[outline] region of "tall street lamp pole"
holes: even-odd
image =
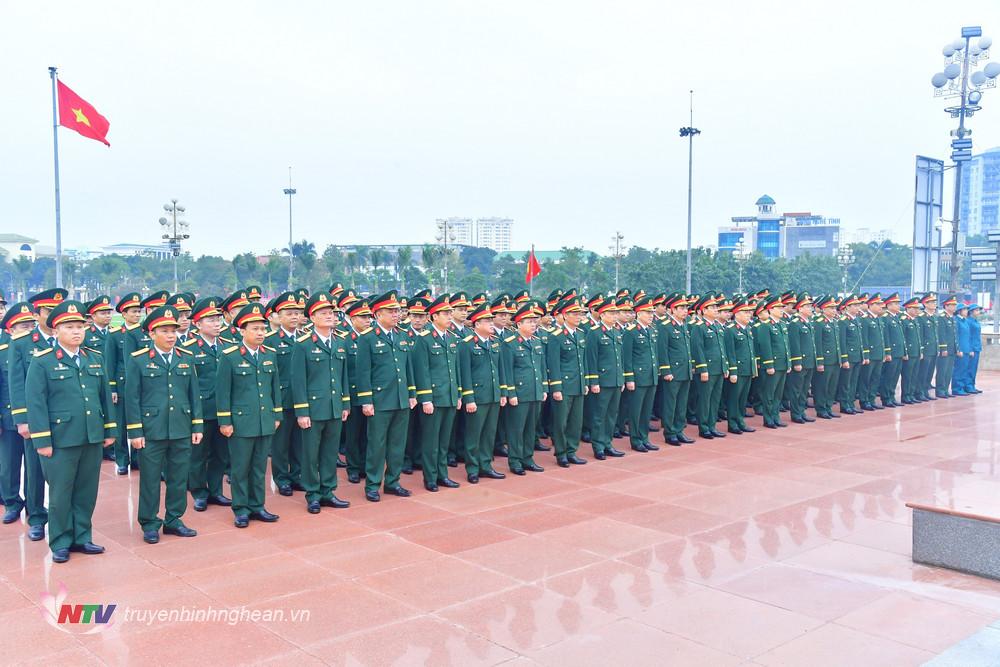
[[[687,209],[687,239],[686,270],[686,291],[689,295],[692,290],[692,186],[693,164],[693,136],[700,134],[700,130],[693,127],[693,90],[689,90],[690,114],[690,126],[680,128],[680,136],[689,138],[688,192]]]
[[[172,218],[160,217],[159,222],[163,230],[162,239],[168,242],[173,258],[173,292],[178,293],[178,259],[181,248],[181,241],[189,239],[189,223],[183,220],[178,220],[178,213],[183,214],[186,209],[178,203],[178,199],[171,199],[169,204],[164,204],[163,208]]]
[[[287,289],[292,291],[292,286],[294,267],[293,240],[292,211],[292,196],[296,194],[297,190],[292,187],[291,166],[289,166],[289,187],[283,190],[284,194],[288,196],[289,216],[289,238],[288,242],[289,262],[289,269]]]

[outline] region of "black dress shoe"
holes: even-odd
[[[447,464],[448,467],[457,467],[457,459],[454,457],[448,457]]]
[[[764,426],[766,428],[771,429],[775,429],[779,428],[774,424],[770,423],[765,423]]]
[[[494,448],[494,457],[502,457],[506,458],[508,455],[508,449],[506,445],[502,445]]]
[[[68,561],[70,557],[70,551],[67,547],[62,549],[59,549],[52,552],[52,561],[55,563],[64,563]]]
[[[492,479],[505,479],[506,475],[495,470],[489,470],[481,473],[479,476]]]
[[[360,475],[355,472],[349,472],[347,477],[349,482],[353,484],[358,484],[360,481]]]
[[[534,463],[529,463],[523,467],[526,471],[537,472],[543,472],[544,468]]]
[[[822,419],[828,420],[833,418],[832,415],[825,413],[817,413],[817,418]]]
[[[374,490],[372,491],[367,491],[366,489],[365,496],[366,500],[370,502],[380,502],[380,496],[379,492]]]
[[[678,441],[683,444],[691,444],[695,442],[694,439],[687,437],[683,432],[676,437]]]
[[[291,486],[293,490],[297,491],[304,492],[306,491],[305,487],[299,482],[293,482]]]
[[[4,514],[2,521],[3,524],[9,524],[14,522],[18,520],[21,513],[21,509],[17,508],[7,508]]]
[[[778,427],[781,428],[785,428],[789,425],[788,424],[779,420],[774,424]],[[754,429],[744,429],[752,431]]]
[[[568,468],[569,464],[566,457],[561,456],[556,458],[557,464],[560,467],[564,468]]]
[[[712,439],[716,436],[710,431],[706,431],[704,432],[699,432],[699,437],[703,438],[704,439]]]
[[[832,411],[828,413],[826,414],[828,414],[830,418],[834,418],[837,419],[841,418],[841,415],[833,412]]]
[[[439,488],[437,484],[431,483],[426,483],[425,481],[424,486],[425,490],[429,492],[438,492]]]
[[[526,475],[526,474],[525,470],[521,469],[511,469],[511,473],[515,475],[522,476]]]
[[[321,511],[321,507],[319,501],[309,501],[307,504],[307,511],[312,514],[319,514]]]
[[[717,430],[712,430],[712,435],[717,438],[722,438],[727,437],[723,433]]]
[[[448,478],[438,479],[438,485],[448,488],[459,488],[460,484]]]
[[[611,447],[607,450],[606,455],[611,457],[618,458],[625,456],[625,453],[613,447]]]
[[[600,452],[596,451],[595,450],[594,455],[597,460],[605,460],[606,458],[606,454],[602,451]]]
[[[278,487],[278,492],[280,495],[288,497],[293,495],[293,490],[291,485],[282,485]]]
[[[622,431],[616,429],[613,433],[613,438],[616,439],[620,439],[624,437]]]
[[[88,555],[97,555],[105,552],[105,547],[100,545],[94,544],[92,541],[84,544],[72,545],[68,551],[82,553]]]
[[[194,499],[193,504],[193,508],[195,511],[202,512],[206,511],[208,503],[206,499]]]
[[[647,428],[648,432],[659,432],[661,428],[651,425]]]
[[[467,474],[467,479],[470,484],[478,484],[479,480],[479,476],[475,474],[469,474],[468,476]]]
[[[657,451],[660,449],[659,446],[654,445],[648,441],[642,444],[649,451]]]
[[[800,418],[796,417],[791,419],[792,422],[798,424],[804,424],[807,422],[802,418]]]
[[[574,454],[566,457],[567,462],[573,465],[584,465],[588,462]]]
[[[542,452],[551,451],[551,447],[539,442],[534,444],[534,450]]]
[[[674,446],[681,446],[679,439],[675,436],[669,436],[665,441],[667,445]]]
[[[350,507],[350,502],[339,498],[334,494],[331,494],[331,497],[327,498],[321,498],[320,501],[321,506],[334,508],[335,509],[345,509]]]
[[[128,473],[128,467],[126,466],[117,466],[116,471],[117,475],[127,475]]]
[[[145,543],[152,544],[157,544],[160,538],[158,530],[153,530],[149,531],[143,531],[143,539]]]
[[[38,541],[42,540],[45,536],[45,530],[43,525],[35,525],[29,527],[28,536],[31,541]]]
[[[218,495],[209,496],[207,499],[208,504],[229,507],[232,505],[232,499],[220,494]]]
[[[728,431],[728,433],[736,435],[742,435],[743,431],[739,428],[730,428],[726,430]],[[765,425],[765,426],[770,427],[770,425],[766,424]]]
[[[815,419],[807,416],[803,416],[803,421],[807,423],[812,423],[816,421]]]
[[[244,528],[248,527],[249,523],[249,517],[246,515],[236,515],[234,521],[234,525],[238,528]]]
[[[395,495],[399,497],[407,497],[411,496],[411,492],[403,487],[398,485],[391,487],[384,487],[384,493],[391,495]]]
[[[192,537],[197,536],[197,531],[188,527],[183,525],[181,525],[174,527],[170,527],[164,526],[163,529],[164,534],[167,534],[182,537]]]
[[[275,522],[279,519],[278,515],[268,512],[265,508],[257,512],[251,512],[250,517],[251,519],[269,523]]]
[[[885,406],[879,404],[871,403],[869,405],[872,410],[884,410]]]
[[[401,472],[403,474],[410,475],[413,473],[413,469],[412,465],[407,465],[402,467]]]
[[[647,453],[648,451],[644,444],[640,444],[636,445],[632,445],[631,448],[634,451],[642,453]]]
[[[347,461],[341,458],[338,458],[337,464],[337,468],[342,468],[342,469],[347,467]]]
[[[583,434],[581,437],[581,441],[589,444],[592,442],[592,438],[590,434]]]

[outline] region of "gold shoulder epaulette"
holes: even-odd
[[[359,332],[359,335],[364,335],[372,331],[372,327],[368,327],[363,330]]]
[[[148,347],[144,347],[144,348],[139,349],[131,353],[131,356],[136,357],[149,352],[149,348]]]
[[[419,331],[416,335],[419,336],[428,336],[430,332],[426,329],[424,329]]]
[[[177,347],[175,348],[179,353],[184,354],[191,355],[195,354],[192,351],[184,349],[183,347]]]
[[[557,328],[553,328],[550,332],[550,335],[554,336],[558,336],[562,333],[561,329]]]
[[[265,334],[265,338],[272,336],[277,334],[279,330],[278,329],[275,329],[271,330]]]
[[[633,324],[629,324],[625,329],[630,331],[635,329],[637,325]]]
[[[182,343],[182,346],[189,346],[197,344],[197,339],[192,338],[192,339],[187,340]]]
[[[29,331],[24,331],[17,334],[15,334],[11,336],[11,340],[17,340],[24,337],[28,335],[33,331],[31,330],[27,330]]]
[[[48,347],[43,349],[36,349],[34,352],[34,357],[40,357],[51,352],[54,348]]]
[[[469,335],[463,338],[463,341],[466,342],[471,342],[473,339],[473,335]]]
[[[504,342],[509,342],[507,343],[514,341],[517,337],[515,334],[504,339]]]
[[[343,330],[339,330],[334,332],[334,333],[338,338],[342,338],[343,339],[347,337],[348,333],[348,332]]]
[[[232,346],[227,348],[223,350],[224,355],[225,354],[229,354],[239,349],[240,345],[234,345]]]
[[[9,343],[2,343],[4,344],[0,344],[0,350],[4,350],[8,348],[9,347]]]
[[[261,345],[261,349],[263,349],[270,352],[275,352],[275,348],[264,345]]]
[[[311,338],[311,334],[306,334],[296,339],[296,342],[304,342],[310,339]]]
[[[108,333],[115,333],[120,331],[123,329],[120,327],[109,327],[108,329]]]
[[[84,346],[84,349],[95,354],[101,355],[102,353],[99,349],[87,346]],[[7,346],[2,346],[5,347]]]

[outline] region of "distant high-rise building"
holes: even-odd
[[[464,245],[491,249],[498,253],[510,252],[511,246],[513,219],[493,217],[476,219],[453,217],[436,220],[437,232],[437,241],[443,241],[447,229],[448,244]]]
[[[827,218],[807,212],[795,212],[777,213],[775,199],[763,194],[755,203],[757,216],[736,216],[731,218],[732,225],[718,228],[718,252],[732,252],[740,249],[738,244],[742,239],[744,252],[758,252],[768,258],[786,257],[790,259],[805,254],[832,256],[836,254],[840,240],[840,218]]]
[[[975,156],[963,165],[960,204],[960,228],[970,235],[979,235],[1000,228],[1000,146]]]

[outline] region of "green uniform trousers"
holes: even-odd
[[[779,374],[776,370],[774,375],[768,375],[765,370],[755,379],[758,393],[758,397],[760,404],[760,411],[763,417],[764,424],[774,424],[778,421],[780,407],[779,403],[780,399],[777,394]]]
[[[419,405],[411,410],[407,427],[406,444],[404,449],[403,468],[411,468],[415,467],[422,468],[422,456],[423,448],[421,436],[421,409]]]
[[[376,410],[374,415],[368,419],[366,467],[366,491],[378,491],[383,484],[387,488],[398,486],[403,462],[407,430],[410,416],[410,408],[391,410]]]
[[[629,414],[628,420],[630,424],[630,442],[633,447],[644,444],[649,438],[649,423],[652,416],[653,401],[656,389],[655,385],[643,386],[637,386],[633,392],[626,391]]]
[[[229,464],[228,440],[219,432],[217,420],[206,420],[204,422],[204,434],[202,442],[191,449],[191,460],[188,478],[188,490],[196,501],[206,499],[210,496],[222,495],[222,477]]]
[[[572,396],[564,394],[561,401],[552,400],[552,416],[553,422],[551,434],[556,457],[568,457],[577,453],[582,434],[584,403],[587,396],[583,395]]]
[[[478,404],[478,402],[476,412],[471,414],[466,413],[465,442],[466,455],[465,466],[468,475],[474,475],[493,470],[492,459],[500,412],[499,403]]]
[[[307,502],[330,499],[338,484],[337,475],[337,465],[341,432],[343,422],[338,418],[327,420],[312,420],[310,428],[302,430],[302,443],[301,476]]]
[[[682,434],[687,423],[687,411],[688,399],[692,381],[675,379],[670,381],[660,380],[661,389],[660,393],[661,401],[660,411],[664,437],[677,436]]]
[[[856,396],[860,369],[862,365],[861,362],[852,362],[849,369],[845,369],[841,368],[837,386],[837,400],[840,405],[841,412],[845,407],[849,408],[853,407]]]
[[[506,406],[509,413],[508,433],[509,441],[508,461],[510,470],[515,471],[522,470],[527,464],[533,464],[534,440],[537,419],[539,412],[539,401],[519,401],[516,406]]]
[[[910,356],[908,360],[903,360],[901,372],[901,389],[903,401],[911,401],[916,399],[916,397],[921,395],[920,378],[921,364],[922,360],[917,357]]]
[[[157,531],[163,526],[174,528],[184,525],[181,519],[187,508],[187,487],[192,449],[191,438],[189,437],[161,440],[147,439],[140,460],[140,488],[137,519],[143,531]],[[158,516],[161,492],[161,474],[166,483],[164,516],[162,520]],[[201,444],[193,447],[200,448]]]
[[[882,373],[882,367],[884,362],[880,358],[871,360],[868,365],[862,368],[862,377],[865,381],[863,386],[859,379],[859,398],[867,404],[872,404],[878,396]]]
[[[232,500],[232,509],[235,515],[247,515],[252,512],[258,512],[264,509],[267,457],[271,447],[272,436],[240,437],[235,435],[228,440],[229,449],[230,473]]]
[[[48,478],[47,467],[43,466],[41,460],[45,457],[40,457],[34,447],[27,442],[24,446],[24,457],[25,507],[28,526],[45,525],[49,520],[49,514],[45,504],[45,484]],[[98,448],[103,454],[103,446]]]
[[[360,406],[352,406],[349,417],[344,426],[346,432],[345,443],[347,470],[348,474],[354,473],[360,476],[365,473],[366,468],[365,464],[367,445],[367,426],[368,418],[364,415]]]
[[[21,476],[22,462],[24,458],[24,439],[14,430],[4,430],[0,436],[0,496],[7,511],[19,511],[24,508],[25,502],[21,495]]]
[[[424,480],[425,484],[435,484],[440,480],[448,479],[448,460],[457,411],[454,407],[434,407],[434,412],[429,415],[422,412],[422,406],[418,405],[416,409],[421,411],[420,418],[420,437],[422,449],[421,456]]]
[[[929,397],[930,391],[934,382],[934,376],[936,368],[937,354],[925,355],[924,359],[920,361],[920,365],[918,379],[918,395],[925,397]]]
[[[751,376],[737,376],[737,381],[734,383],[729,379],[722,380],[730,385],[727,397],[727,416],[728,428],[734,430],[743,429],[746,425],[744,419],[744,408],[747,403],[751,380]]]
[[[101,442],[76,446],[54,448],[52,457],[41,457],[41,467],[49,486],[49,505],[48,516],[49,544],[52,551],[92,542],[92,517],[97,499],[103,448]],[[25,448],[35,452],[31,446]]]
[[[709,374],[707,382],[702,382],[699,378],[695,383],[697,387],[697,417],[700,433],[705,433],[715,430],[717,418],[719,413],[723,382],[729,382],[720,374]],[[742,415],[742,406],[737,414]]]
[[[271,441],[271,471],[273,480],[277,486],[288,486],[301,483],[301,468],[302,446],[301,429],[298,428],[294,409],[284,409],[280,424]]]
[[[131,464],[135,467],[138,467],[139,452],[130,446],[126,433],[126,429],[120,426],[126,423],[124,404],[124,396],[119,393],[119,399],[113,409],[116,418],[116,422],[119,426],[119,435],[112,446],[113,448],[116,465],[120,467],[125,467]]]
[[[879,391],[880,399],[883,404],[896,401],[896,393],[900,378],[903,363],[901,358],[895,357],[888,362],[884,362],[882,367]]]
[[[591,440],[595,454],[608,451],[612,446],[612,438],[617,417],[617,413],[620,403],[621,392],[617,386],[602,386],[599,393],[594,394],[594,414],[592,423]]]
[[[787,376],[786,384],[789,388],[790,413],[793,420],[801,420],[806,416],[807,398],[809,389],[812,383],[812,378],[814,373],[814,369],[808,368],[804,368],[800,371],[793,371]]]
[[[938,356],[936,363],[936,371],[935,392],[937,397],[947,395],[950,391],[955,363],[956,358],[953,353],[946,356]]]

